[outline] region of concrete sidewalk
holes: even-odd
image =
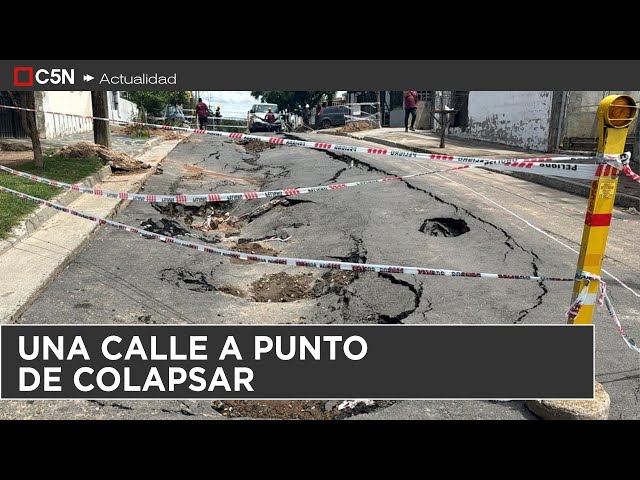
[[[516,158],[537,157],[551,155],[558,156],[587,155],[586,152],[560,152],[549,154],[473,140],[446,137],[445,148],[439,148],[440,136],[426,131],[404,132],[404,128],[381,128],[356,132],[343,133],[333,130],[319,130],[318,133],[331,134],[350,137],[383,145],[394,148],[425,153],[446,154],[460,156],[491,158]],[[516,172],[501,172],[521,179],[585,197],[589,196],[591,182],[587,180],[572,180],[556,177]],[[620,207],[640,209],[640,184],[621,174],[619,181],[615,204]],[[634,171],[638,172],[638,163],[632,162],[631,166]],[[588,163],[594,160],[577,160],[573,163]]]
[[[0,284],[0,323],[9,323],[15,320],[71,261],[98,230],[99,224],[61,212],[55,213],[41,223],[36,214],[26,221],[31,224],[31,231],[9,240],[10,245],[0,250],[0,277],[6,280]],[[62,196],[65,205],[72,209],[88,213],[105,218],[113,217],[126,202],[120,200],[70,192],[74,197],[63,194],[51,201],[59,203]],[[105,190],[137,192],[145,180],[155,172],[156,168],[150,168],[141,173],[118,175],[103,174],[102,180],[94,186]],[[137,158],[153,167],[157,166],[182,140],[169,140],[154,145]]]

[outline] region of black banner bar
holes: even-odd
[[[561,325],[413,325],[393,326],[359,325],[173,326],[155,326],[2,325],[1,329],[1,395],[3,399],[137,399],[204,399],[349,399],[592,399],[594,382],[593,326]],[[220,360],[223,349],[228,355]]]
[[[0,90],[34,89],[39,90],[286,90],[399,90],[422,86],[434,90],[608,90],[632,91],[640,89],[640,60],[262,60],[18,60],[0,61]]]

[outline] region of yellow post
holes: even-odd
[[[609,166],[603,158],[598,164],[596,173],[597,179],[592,182],[577,268],[577,273],[586,272],[596,275],[601,275],[602,266],[615,198],[618,180],[618,170]],[[597,111],[599,129],[598,146],[598,153],[612,155],[623,154],[629,127],[637,113],[637,103],[628,95],[609,95],[601,101]],[[592,322],[598,288],[597,282],[590,282],[588,289],[588,294],[575,318],[568,323],[587,324]],[[572,303],[585,285],[585,280],[574,282]]]

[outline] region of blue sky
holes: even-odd
[[[250,91],[200,91],[199,93],[204,102],[208,104],[210,108],[215,109],[215,105],[220,105],[222,114],[226,117],[233,117],[238,116],[243,118],[246,113],[257,100],[250,96]],[[343,90],[337,93],[342,94]]]

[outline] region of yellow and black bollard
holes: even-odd
[[[602,266],[615,198],[618,180],[618,170],[607,164],[605,158],[601,158],[596,171],[597,179],[592,182],[591,187],[577,268],[577,273],[601,274]],[[608,155],[618,155],[624,153],[625,143],[629,128],[637,113],[637,106],[635,101],[627,95],[611,95],[602,100],[597,111],[597,116],[599,127],[598,150],[599,156]],[[535,414],[544,419],[603,420],[609,418],[610,398],[601,384],[594,382],[594,400],[527,400],[526,405]],[[599,288],[598,282],[591,281],[588,286],[588,295],[583,299],[577,315],[568,322],[575,324],[591,324]],[[585,280],[574,282],[572,304],[585,285]]]
[[[600,275],[615,200],[619,171],[607,164],[606,159],[601,158],[596,173],[598,178],[592,182],[577,267],[577,273],[586,272],[595,275]],[[628,95],[609,95],[601,101],[597,111],[597,117],[599,130],[598,141],[598,155],[618,155],[624,153],[625,144],[629,128],[637,113],[637,103]],[[599,285],[595,282],[590,282],[588,289],[588,295],[584,300],[577,316],[568,322],[576,324],[588,324],[592,322]],[[581,280],[574,283],[572,303],[585,285],[585,281]]]

